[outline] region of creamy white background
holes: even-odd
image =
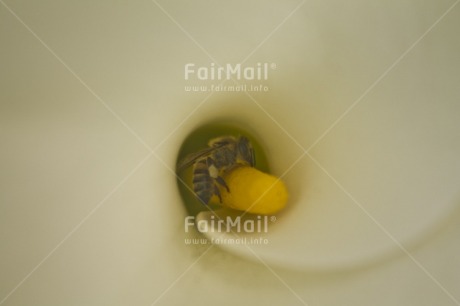
[[[402,244],[439,283],[432,279],[407,255],[307,157],[285,178],[293,196],[292,206],[276,225],[271,242],[275,249],[259,250],[273,270],[268,269],[249,254],[245,260],[213,247],[188,271],[204,250],[184,245],[183,222],[184,211],[176,191],[175,178],[161,162],[153,156],[132,173],[149,151],[76,77],[17,20],[5,6],[0,5],[0,166],[0,302],[30,273],[34,271],[1,305],[149,305],[159,298],[157,305],[203,304],[248,305],[302,304],[293,292],[310,305],[456,305],[446,292],[460,300],[459,195],[459,129],[460,9],[457,5],[328,135],[310,152]],[[86,85],[90,87],[148,146],[157,147],[208,94],[184,92],[183,66],[187,62],[210,65],[210,59],[153,1],[59,2],[55,1],[4,1]],[[366,1],[306,1],[248,60],[248,64],[267,61],[278,65],[269,78],[270,94],[253,94],[262,106],[306,149],[404,53],[454,2],[450,1],[388,1],[374,4]],[[300,2],[294,1],[209,2],[171,3],[159,2],[219,63],[238,63],[257,47]],[[280,174],[303,152],[245,95],[216,94],[158,148],[158,155],[172,168],[181,139],[203,121],[226,115],[248,122],[267,148],[275,173]],[[186,271],[182,278],[162,295]]]

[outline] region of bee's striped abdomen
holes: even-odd
[[[196,195],[203,204],[207,204],[210,200],[214,193],[214,183],[213,179],[210,175],[206,160],[207,159],[201,159],[194,164],[193,175],[193,189]]]

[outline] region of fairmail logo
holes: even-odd
[[[225,218],[215,218],[213,214],[209,220],[196,220],[194,216],[187,216],[184,221],[184,226],[185,232],[189,232],[190,229],[194,227],[201,233],[211,232],[224,233],[268,233],[268,228],[269,220],[272,222],[276,221],[276,216],[258,216],[254,219],[249,219],[243,220],[239,215],[234,218],[228,216]]]
[[[213,62],[208,66],[198,66],[194,63],[188,63],[184,65],[184,76],[185,80],[257,80],[268,80],[270,70],[276,69],[276,64],[272,63],[258,63],[252,66],[244,66],[240,63],[236,64],[217,65]]]

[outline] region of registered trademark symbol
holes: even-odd
[[[277,67],[276,63],[271,63],[270,66],[271,69],[275,70]]]
[[[275,222],[276,220],[276,216],[271,216],[270,219],[271,222]]]

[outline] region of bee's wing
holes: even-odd
[[[210,155],[217,148],[213,147],[212,148],[208,148],[192,153],[188,155],[180,161],[177,165],[177,172],[180,172],[193,164],[199,159]]]
[[[252,167],[254,167],[255,163],[255,155],[254,150],[251,143],[250,142],[246,137],[242,136],[241,136],[237,144],[237,147],[240,157]]]
[[[254,150],[252,146],[251,145],[250,152],[250,156],[249,160],[250,166],[254,167],[256,162]]]

